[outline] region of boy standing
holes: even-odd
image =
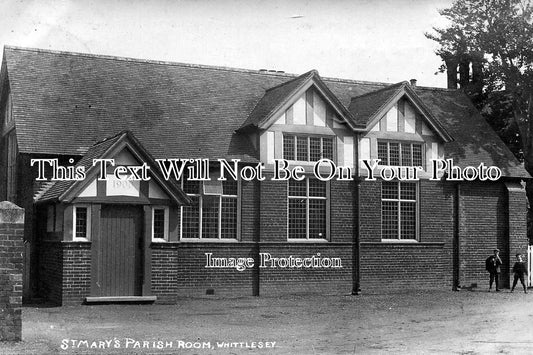
[[[493,282],[495,282],[495,287],[497,292],[500,292],[499,285],[499,275],[501,271],[500,266],[503,264],[499,256],[499,250],[494,248],[494,254],[490,256],[486,259],[486,270],[489,272],[490,276],[489,288],[489,292],[491,291]]]
[[[516,261],[513,267],[514,276],[514,279],[511,291],[512,293],[517,283],[518,279],[520,279],[522,285],[525,293],[527,293],[527,289],[524,280],[524,274],[527,275],[527,269],[525,264],[523,261],[522,254],[518,253],[517,255],[516,253],[517,263]]]

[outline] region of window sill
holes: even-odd
[[[159,238],[154,238],[150,241],[153,243],[167,243],[168,241],[167,239]]]
[[[330,241],[326,239],[289,239],[291,238],[287,239],[287,242],[292,243],[327,243]]]
[[[180,242],[185,243],[239,243],[239,239],[231,239],[229,238],[225,239],[205,238],[182,238],[181,237]]]
[[[375,246],[390,245],[415,246],[423,246],[442,247],[447,243],[443,242],[422,242],[415,240],[381,240],[383,241],[369,242],[360,242],[361,245],[373,245]]]

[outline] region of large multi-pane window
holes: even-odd
[[[238,205],[238,182],[230,178],[226,181],[191,181],[184,178],[183,185],[184,192],[192,199],[192,205],[182,207],[181,226],[181,238],[186,239],[237,239],[238,235],[237,225]]]
[[[301,181],[297,181],[292,179],[288,181],[288,239],[327,239],[327,186],[326,182],[311,178],[307,178]]]
[[[378,142],[378,158],[382,161],[378,164],[382,165],[393,166],[423,166],[422,144],[417,143],[383,142]]]
[[[283,158],[289,160],[314,162],[323,159],[329,159],[333,160],[334,154],[334,141],[332,137],[306,136],[283,134]]]
[[[417,239],[417,194],[417,182],[387,181],[382,181],[382,188],[381,198],[382,208],[382,239],[399,239],[403,240],[408,239],[413,240]]]

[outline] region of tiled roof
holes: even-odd
[[[247,119],[241,127],[257,126],[262,122],[294,92],[296,91],[314,75],[317,71],[309,71],[309,72],[267,90],[265,94],[259,101]]]
[[[476,109],[466,95],[459,91],[426,89],[416,88],[417,93],[422,100],[431,110],[434,117],[440,121],[455,140],[445,145],[446,158],[453,158],[455,166],[477,166],[482,162],[486,165],[493,165],[498,167],[502,170],[503,176],[529,178],[530,176],[503,142]]]
[[[400,92],[406,83],[404,81],[396,84],[388,86],[384,88],[352,98],[348,109],[352,114],[358,124],[366,125],[373,116],[382,108],[395,96]]]
[[[297,75],[122,58],[11,47],[5,47],[1,78],[7,75],[13,95],[13,106],[19,149],[23,153],[83,155],[98,141],[124,130],[130,130],[154,158],[236,158],[251,162],[257,161],[258,153],[245,133],[235,133],[252,116],[254,122],[261,119],[261,112],[268,112],[280,100],[283,93],[298,82]],[[447,155],[456,157],[456,164],[467,165],[483,162],[487,165],[497,165],[507,170],[509,176],[528,176],[520,164],[470,103],[464,94],[450,90],[419,87],[415,90],[431,113],[454,138],[454,142],[445,144]],[[358,109],[355,117],[363,121],[396,91],[397,85],[330,78],[320,78],[345,108],[349,107],[354,96]],[[378,91],[371,95],[362,95]]]
[[[119,152],[116,150],[124,149],[125,143],[129,143],[134,150],[142,157],[142,160],[150,166],[157,166],[152,156],[141,146],[141,144],[130,131],[124,131],[92,146],[76,165],[77,168],[83,166],[87,175],[91,169],[98,169],[98,166],[93,168],[93,159],[102,158],[112,158],[114,154]],[[63,195],[68,195],[69,191],[78,181],[68,180],[70,181],[57,181],[39,196],[37,196],[33,199],[40,202],[61,199]],[[166,180],[159,174],[157,169],[153,169],[150,174],[158,175],[160,181],[162,181],[171,193],[170,195],[178,204],[186,204],[191,202],[177,182],[171,179]]]
[[[84,167],[85,171],[87,171],[92,167],[93,159],[99,158],[115,143],[120,139],[122,133],[120,133],[92,146],[76,165],[76,167]],[[40,196],[34,196],[35,201],[56,200],[69,188],[73,185],[75,181],[71,180],[69,181],[57,181],[54,183],[49,185],[46,191]]]

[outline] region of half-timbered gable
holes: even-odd
[[[526,198],[520,181],[531,177],[461,91],[418,86],[405,82],[394,84],[321,77],[315,69],[300,75],[12,47],[5,47],[0,74],[0,197],[25,207],[25,251],[24,298],[43,297],[59,304],[109,300],[178,302],[180,297],[195,295],[272,295],[299,292],[340,293],[411,287],[457,289],[460,285],[474,286],[484,278],[483,261],[495,246],[501,249],[503,281],[508,284],[510,256],[526,247]],[[444,172],[430,180],[430,161],[437,158],[451,159],[460,169],[483,164],[501,169],[500,180],[447,180]],[[156,159],[181,159],[206,165],[212,179],[198,180],[165,176]],[[35,159],[55,160],[69,172],[84,167],[83,179],[50,179],[55,170],[47,164],[42,180]],[[290,169],[302,167],[300,178],[274,179],[276,161]],[[407,181],[389,176],[393,170],[422,167],[418,179]],[[220,180],[220,159],[237,166],[237,179]],[[333,166],[345,168],[343,178],[319,179],[315,173],[326,174]],[[133,168],[149,165],[144,179],[123,179]],[[378,160],[375,180],[367,178],[364,161]],[[94,159],[114,159],[115,166],[106,163],[107,174],[100,176],[101,165],[93,165]],[[263,165],[265,179],[247,178]],[[296,260],[315,260],[306,267],[290,263]],[[252,259],[255,265],[238,263]]]

